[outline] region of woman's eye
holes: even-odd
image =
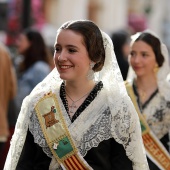
[[[142,56],[145,57],[148,55],[145,53],[143,53]]]
[[[70,54],[71,53],[78,52],[74,49],[70,49],[68,50]]]
[[[55,48],[55,52],[59,52],[61,50],[59,49],[61,48],[57,47]]]
[[[136,54],[134,52],[130,52],[130,56],[134,57],[133,56]]]

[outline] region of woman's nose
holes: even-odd
[[[61,61],[67,61],[67,56],[65,52],[63,50],[58,57],[58,60]]]
[[[136,63],[139,63],[140,62],[140,58],[137,54],[134,59],[135,64]]]

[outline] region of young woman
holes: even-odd
[[[27,28],[29,29],[24,30],[20,35],[17,42],[17,48],[18,52],[22,57],[22,61],[18,64],[17,68],[18,82],[18,92],[15,100],[17,111],[18,112],[19,112],[23,99],[31,92],[33,88],[47,76],[50,72],[52,70],[51,67],[52,56],[50,56],[46,45],[42,36],[37,30],[31,28]]]
[[[79,20],[77,21],[70,21],[62,25],[59,29],[56,37],[54,59],[56,68],[38,85],[24,101],[21,110],[6,163],[5,169],[12,169],[23,170],[31,169],[52,170],[56,169],[79,170],[89,170],[93,169],[98,170],[129,170],[136,169],[144,170],[148,168],[146,157],[142,141],[139,120],[136,112],[130,99],[127,94],[114,53],[111,39],[92,22],[87,20]]]
[[[169,146],[170,138],[169,140],[170,124],[170,82],[168,78],[168,74],[170,73],[168,52],[164,44],[162,44],[158,38],[151,32],[147,31],[140,34],[136,38],[132,43],[131,48],[130,58],[131,72],[128,76],[126,84],[128,92],[138,112],[140,119],[142,130],[142,134],[145,147],[147,153],[149,166],[150,170],[170,170],[170,161]]]

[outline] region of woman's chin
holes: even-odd
[[[68,80],[71,79],[67,76],[65,75],[61,75],[60,73],[60,78],[63,80]]]

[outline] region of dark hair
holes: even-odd
[[[128,58],[128,54],[125,54],[124,50],[124,46],[127,44],[130,48],[130,35],[126,30],[122,29],[120,30],[115,31],[111,34],[111,38],[114,48],[114,50],[118,64],[120,68],[121,73],[124,80],[126,80],[127,75],[129,67],[129,64],[127,58]]]
[[[119,30],[112,33],[111,38],[111,39],[113,43],[115,53],[116,57],[120,58],[118,57],[121,57],[119,56],[124,57],[123,50],[123,46],[128,43],[130,44],[130,35],[127,31],[122,29],[123,30]]]
[[[105,51],[104,49],[102,35],[98,27],[92,21],[86,20],[78,20],[76,21],[69,21],[65,23],[61,26],[59,30],[64,29],[64,30],[68,29],[76,32],[81,34],[83,38],[85,45],[86,48],[88,52],[90,59],[96,63],[93,68],[94,72],[95,70],[96,72],[101,70],[104,64],[105,58]]]
[[[146,32],[144,32],[134,41],[137,42],[135,41],[140,41],[140,40],[145,42],[146,43],[150,46],[151,46],[152,49],[156,57],[156,60],[159,67],[160,67],[162,66],[164,61],[164,57],[161,52],[161,43],[159,39],[151,34]]]
[[[27,38],[30,43],[30,45],[22,54],[24,55],[24,59],[20,66],[20,71],[24,71],[26,70],[36,62],[39,61],[43,61],[49,64],[51,64],[50,61],[49,50],[48,52],[47,47],[41,34],[36,30],[31,28],[28,28],[22,32]]]

